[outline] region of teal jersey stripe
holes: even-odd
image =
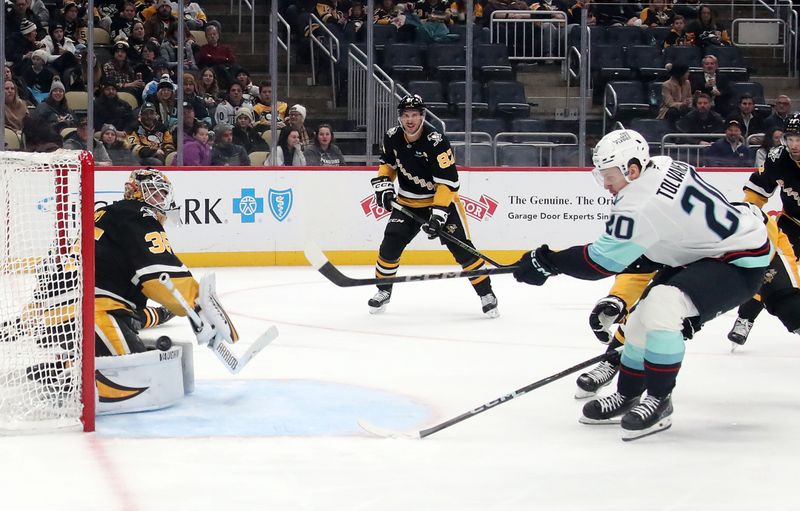
[[[664,365],[670,365],[679,363],[683,360],[685,351],[685,345],[683,336],[680,331],[659,330],[647,331],[646,338],[646,342],[645,359],[649,362]]]
[[[629,241],[621,241],[606,234],[604,234],[588,247],[588,255],[593,261],[611,272],[618,273],[622,271],[645,252],[645,247]]]
[[[768,255],[759,256],[753,257],[745,257],[739,258],[734,260],[729,263],[736,266],[746,268],[761,268],[769,266],[772,256],[772,252]]]

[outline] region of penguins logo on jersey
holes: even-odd
[[[431,141],[434,147],[438,145],[442,140],[443,139],[441,134],[437,132],[433,131],[434,132],[429,133],[428,137],[427,137],[429,141]]]

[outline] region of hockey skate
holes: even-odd
[[[602,361],[596,367],[589,371],[580,375],[576,381],[577,387],[575,394],[575,399],[582,399],[596,395],[599,389],[611,383],[618,372],[620,366],[618,356],[615,360]]]
[[[672,425],[671,416],[673,409],[670,395],[660,398],[649,395],[643,399],[641,403],[634,407],[622,417],[621,423],[622,429],[622,440],[628,441],[650,435],[669,428]]]
[[[375,314],[382,313],[385,309],[386,305],[390,302],[391,291],[383,290],[379,290],[368,302],[370,309],[370,314]]]
[[[634,407],[639,404],[639,396],[629,397],[622,395],[618,391],[608,396],[600,399],[593,400],[585,404],[579,422],[586,424],[618,424],[621,417]]]
[[[498,302],[496,296],[491,292],[487,293],[487,294],[480,296],[482,306],[482,310],[485,315],[491,318],[495,318],[499,317]]]
[[[736,345],[744,345],[753,326],[753,322],[738,316],[731,330],[726,337],[733,343],[732,347],[732,351],[735,349]]]

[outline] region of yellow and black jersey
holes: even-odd
[[[784,214],[792,219],[795,223],[800,224],[800,163],[792,159],[787,149],[783,145],[774,147],[770,150],[762,168],[752,174],[744,187],[745,195],[745,200],[762,207],[774,193],[776,188],[780,187],[780,195]]]
[[[437,16],[439,17],[444,16],[450,12],[450,5],[446,0],[442,0],[432,3],[427,0],[418,0],[413,11],[420,19],[424,20],[433,16]]]
[[[172,313],[182,316],[186,314],[183,308],[158,280],[161,274],[166,272],[188,303],[193,306],[198,294],[198,284],[187,268],[174,253],[167,236],[154,211],[142,202],[135,200],[123,200],[99,209],[95,213],[95,227],[96,311],[125,309],[132,311],[143,309],[149,298],[167,307]]]
[[[459,179],[453,151],[446,136],[424,125],[420,138],[412,143],[408,141],[401,127],[396,126],[389,129],[385,135],[381,151],[379,174],[388,176],[393,180],[397,178],[399,186],[398,203],[412,207],[425,207],[434,205],[446,208],[455,198],[459,188]]]

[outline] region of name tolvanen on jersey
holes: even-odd
[[[673,162],[673,164],[667,169],[666,174],[655,195],[660,195],[672,200],[680,187],[689,170],[689,167],[684,165],[677,165],[678,162]]]

